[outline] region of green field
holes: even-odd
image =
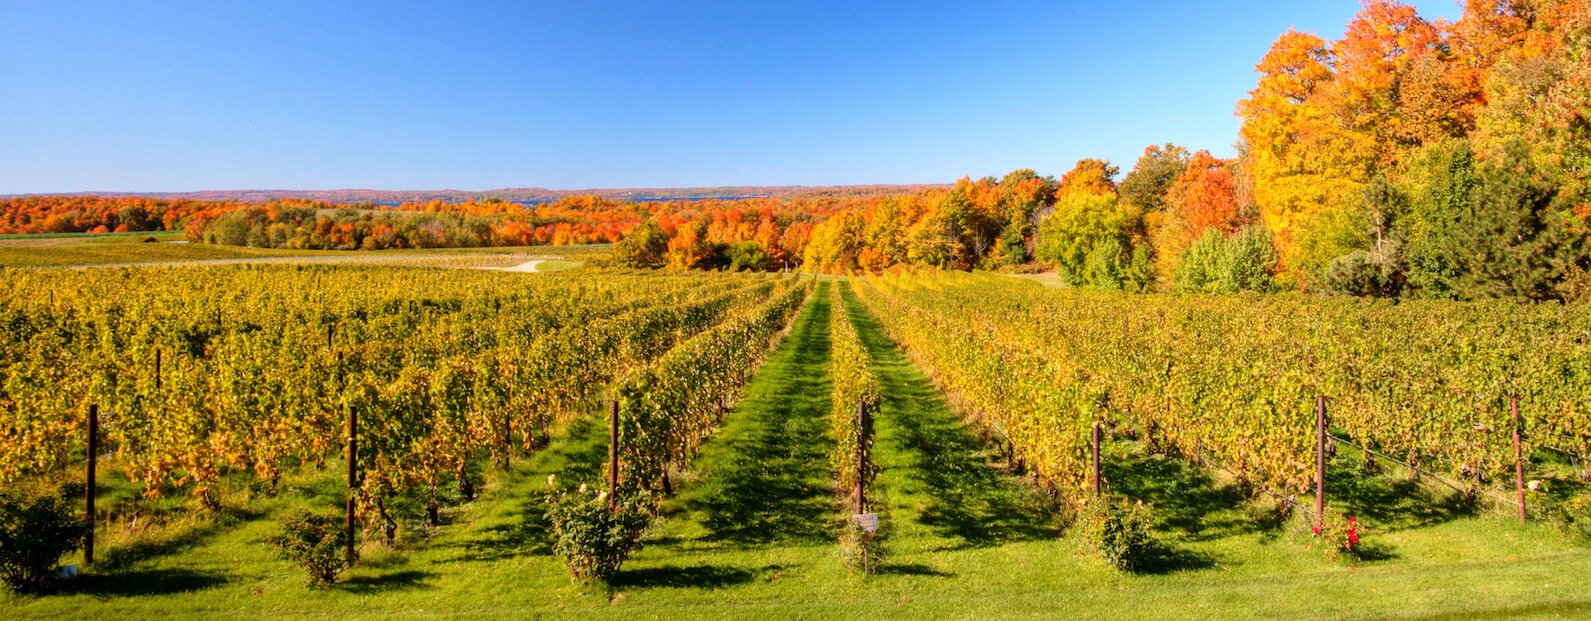
[[[350,262],[406,262],[457,265],[462,260],[475,259],[469,264],[483,266],[511,266],[532,256],[560,257],[575,260],[545,265],[540,271],[556,271],[578,266],[582,259],[606,254],[610,246],[605,244],[569,246],[415,249],[364,251],[270,249],[195,243],[187,243],[180,232],[93,234],[0,235],[0,267],[65,267],[202,261],[219,262],[224,261],[257,262],[314,258],[319,261]]]
[[[536,266],[536,272],[558,272],[573,269],[580,267],[583,263],[579,261],[555,260],[547,260],[540,263]]]
[[[446,508],[442,527],[428,533],[411,507],[396,547],[365,542],[362,563],[331,588],[307,589],[300,570],[274,557],[260,539],[274,528],[273,515],[289,505],[335,507],[342,497],[337,464],[285,478],[276,498],[238,481],[216,517],[186,518],[182,500],[143,501],[151,516],[169,512],[168,525],[147,530],[124,522],[111,524],[103,560],[59,595],[0,597],[10,619],[85,616],[92,618],[523,617],[543,614],[584,618],[1384,618],[1423,619],[1584,617],[1591,598],[1582,583],[1591,570],[1591,550],[1542,523],[1519,525],[1506,517],[1462,508],[1435,491],[1416,489],[1392,474],[1372,476],[1347,466],[1332,471],[1334,509],[1367,516],[1366,561],[1329,560],[1295,522],[1272,519],[1263,501],[1249,501],[1225,478],[1121,440],[1106,447],[1106,475],[1115,489],[1154,504],[1162,548],[1146,571],[1126,575],[1107,567],[1066,531],[1043,492],[1008,472],[855,300],[823,285],[795,324],[789,337],[755,376],[721,429],[678,481],[640,551],[609,587],[575,585],[550,549],[539,495],[551,473],[566,481],[597,481],[606,451],[605,428],[591,415],[563,428],[550,446],[494,475],[481,498]],[[875,363],[885,400],[877,419],[876,460],[883,470],[872,492],[885,522],[887,557],[878,575],[861,579],[844,569],[834,540],[842,518],[828,475],[828,304],[845,302]],[[125,483],[110,482],[112,502],[131,503]]]

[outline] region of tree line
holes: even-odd
[[[1104,289],[1214,292],[1296,290],[1381,297],[1557,299],[1579,297],[1591,280],[1591,0],[1468,0],[1457,21],[1427,20],[1398,0],[1367,0],[1337,41],[1289,29],[1259,61],[1257,84],[1236,107],[1242,134],[1231,159],[1173,144],[1149,145],[1124,176],[1113,162],[1084,158],[1057,179],[1029,169],[894,194],[832,192],[781,198],[640,202],[579,195],[533,206],[493,199],[380,206],[281,201],[256,206],[233,202],[85,197],[26,197],[0,200],[0,233],[182,229],[194,241],[268,247],[344,249],[615,243],[614,262],[635,267],[686,269],[878,271],[906,264],[951,269],[1054,270],[1065,284]]]
[[[1457,299],[1492,297],[1555,299],[1579,296],[1591,283],[1591,4],[1583,0],[1468,0],[1458,21],[1428,20],[1397,0],[1367,0],[1338,41],[1289,30],[1257,64],[1258,84],[1236,107],[1243,124],[1236,157],[1228,159],[1170,144],[1149,146],[1124,177],[1112,162],[1084,158],[1058,180],[1026,169],[901,196],[870,198],[815,225],[801,260],[807,269],[833,272],[882,270],[901,263],[951,269],[1052,269],[1068,284],[1109,289],[1207,291],[1299,289],[1353,295]],[[678,264],[679,239],[647,228],[618,255],[633,264]],[[724,244],[721,265],[752,249]]]

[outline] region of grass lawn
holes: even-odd
[[[16,240],[42,240],[53,239],[57,240],[100,241],[133,238],[140,240],[151,237],[161,241],[172,241],[184,239],[184,233],[180,231],[152,231],[144,232],[104,233],[99,234],[81,233],[30,233],[20,234],[14,233],[0,234],[0,242]]]
[[[1010,276],[1035,282],[1048,286],[1057,287],[1066,287],[1059,275],[1053,272],[1042,272],[1044,273],[1024,274],[1007,274]]]
[[[336,466],[285,480],[281,496],[232,497],[224,517],[196,523],[174,537],[94,568],[62,594],[42,597],[0,596],[0,616],[115,618],[495,617],[662,618],[1083,618],[1271,618],[1428,619],[1589,617],[1591,549],[1570,542],[1549,526],[1472,513],[1394,478],[1367,476],[1348,466],[1332,470],[1335,509],[1364,516],[1371,561],[1327,561],[1308,538],[1254,508],[1228,481],[1125,441],[1110,443],[1105,475],[1112,490],[1154,503],[1163,550],[1144,574],[1121,574],[1107,567],[1065,533],[1043,494],[1003,468],[930,384],[836,281],[822,284],[782,347],[760,370],[690,472],[683,473],[645,543],[611,587],[575,585],[550,551],[539,496],[549,473],[571,482],[597,480],[606,449],[605,431],[596,415],[574,422],[546,449],[494,475],[480,498],[445,510],[445,525],[427,538],[422,526],[407,524],[395,549],[366,542],[363,563],[330,589],[306,589],[299,569],[274,558],[259,539],[273,529],[272,513],[301,502],[332,510],[341,498]],[[826,417],[829,410],[827,304],[845,303],[875,361],[885,399],[876,420],[876,459],[883,469],[873,492],[885,524],[887,557],[879,575],[863,579],[845,570],[834,537],[843,517],[832,490]]]
[[[563,246],[407,249],[363,251],[270,249],[183,242],[183,234],[175,232],[153,232],[98,235],[74,234],[12,235],[0,236],[0,267],[57,267],[182,262],[235,262],[308,260],[342,262],[409,262],[450,267],[479,265],[506,267],[534,257],[554,257],[565,260],[548,261],[539,271],[559,271],[583,265],[582,259],[604,255],[612,246],[607,244]]]
[[[88,237],[84,235],[10,236],[0,240],[0,267],[30,267],[133,263],[140,262],[233,259],[263,256],[260,250],[244,248],[203,244],[171,243],[183,240],[180,234],[164,233],[150,233],[141,235],[119,234]],[[289,256],[290,252],[279,252],[279,256]],[[145,242],[146,238],[157,241]]]
[[[536,272],[556,272],[565,271],[578,268],[584,265],[584,262],[578,261],[554,260],[544,260],[536,266]]]

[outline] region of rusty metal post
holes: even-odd
[[[1093,493],[1096,498],[1100,498],[1102,494],[1101,471],[1101,456],[1102,428],[1099,422],[1093,424],[1092,433],[1092,483]]]
[[[1324,396],[1317,396],[1317,435],[1316,504],[1315,502],[1317,528],[1324,529],[1326,443],[1327,441],[1326,408]]]
[[[619,483],[619,448],[620,435],[619,430],[619,406],[616,399],[610,399],[609,430],[609,453],[607,477],[608,481],[608,501],[610,508],[617,508],[617,490]]]
[[[512,439],[511,422],[509,418],[509,410],[504,409],[501,421],[500,439],[501,445],[501,450],[499,464],[499,468],[506,471],[511,467],[511,448],[513,443]]]
[[[357,475],[357,410],[350,404],[347,414],[347,486],[345,502],[346,561],[351,566],[356,560],[355,533],[356,514],[356,501],[358,484]]]
[[[866,504],[864,474],[866,466],[866,457],[865,448],[867,441],[867,409],[865,403],[858,403],[858,428],[856,454],[855,499],[855,514],[859,515],[865,513]]]
[[[88,440],[85,483],[85,505],[86,533],[84,551],[84,562],[91,565],[94,561],[94,552],[96,516],[96,498],[97,486],[96,469],[97,463],[99,426],[98,413],[99,408],[97,404],[90,404],[88,412]]]
[[[1515,394],[1510,401],[1514,429],[1513,434],[1513,442],[1516,464],[1516,484],[1518,508],[1518,516],[1521,523],[1525,523],[1527,519],[1524,471],[1522,448],[1522,422],[1518,408],[1518,398]]]

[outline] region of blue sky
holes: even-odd
[[[1238,130],[1233,105],[1254,84],[1253,66],[1275,38],[1290,26],[1336,39],[1359,6],[1356,0],[1181,2],[904,3],[863,7],[851,2],[215,2],[15,2],[0,14],[0,193],[284,188],[479,189],[531,186],[562,188],[945,182],[1028,167],[1057,176],[1081,157],[1107,157],[1126,170],[1146,145],[1168,141],[1229,155]],[[1458,17],[1454,0],[1415,1],[1425,17]]]

